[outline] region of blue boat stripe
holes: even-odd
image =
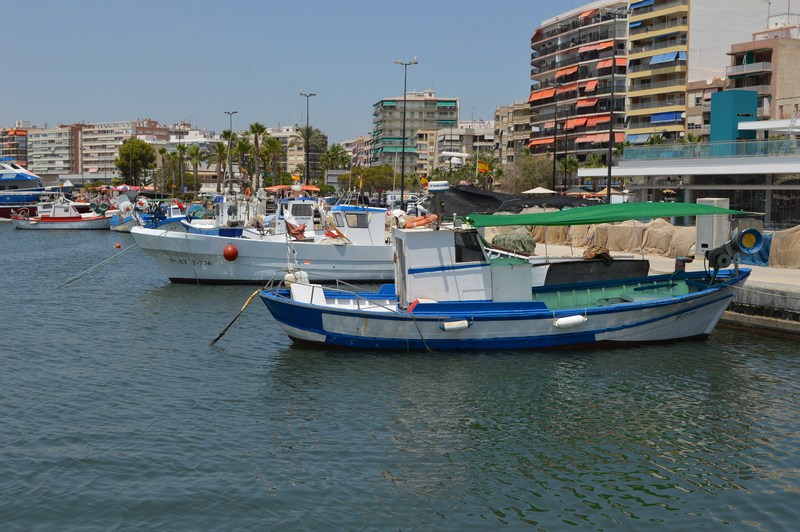
[[[452,271],[475,268],[489,267],[490,263],[466,263],[464,264],[441,267],[414,268],[408,269],[408,274],[415,274],[428,273]]]

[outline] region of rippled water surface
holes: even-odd
[[[328,351],[293,347],[257,299],[213,348],[208,343],[234,318],[255,287],[203,287],[169,284],[144,254],[136,250],[60,288],[70,278],[87,270],[133,245],[131,237],[108,232],[18,231],[0,224],[0,258],[4,282],[0,334],[0,521],[4,530],[251,529],[586,529],[725,528],[760,530],[793,529],[800,520],[800,396],[797,343],[719,327],[708,341],[639,348],[532,353],[492,352],[458,355]]]

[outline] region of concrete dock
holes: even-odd
[[[721,324],[745,327],[780,336],[800,336],[800,269],[792,269],[745,265],[740,266],[751,269],[752,273],[745,285],[739,292],[722,318]],[[538,243],[536,249],[536,255],[583,257],[584,248]],[[645,254],[643,257],[649,260],[651,273],[668,273],[675,270],[675,258]],[[693,262],[686,264],[686,271],[702,271],[705,266],[703,258],[695,258]],[[626,252],[612,252],[611,257],[639,258],[643,255]]]

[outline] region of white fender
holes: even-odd
[[[584,323],[589,319],[584,315],[572,315],[574,316],[569,316],[558,318],[554,320],[553,325],[557,328],[569,328],[577,326]]]
[[[440,323],[439,328],[444,331],[455,331],[464,330],[470,327],[471,323],[467,320],[457,320],[459,321],[444,322]]]

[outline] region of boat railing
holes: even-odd
[[[329,305],[344,308],[343,302],[347,301],[351,302],[350,308],[358,310],[373,310],[378,308],[394,313],[399,312],[395,306],[396,296],[392,293],[387,292],[383,293],[379,290],[377,294],[383,297],[378,299],[363,297],[364,288],[339,279],[332,279],[330,285],[325,285],[294,280],[289,281],[286,285],[286,276],[297,273],[297,271],[287,269],[276,271],[263,289],[285,299],[292,299],[291,295],[286,295],[280,292],[281,286],[285,284],[287,288],[294,283],[310,287],[310,290],[306,292],[308,302],[320,301],[318,290],[322,292],[322,299]]]

